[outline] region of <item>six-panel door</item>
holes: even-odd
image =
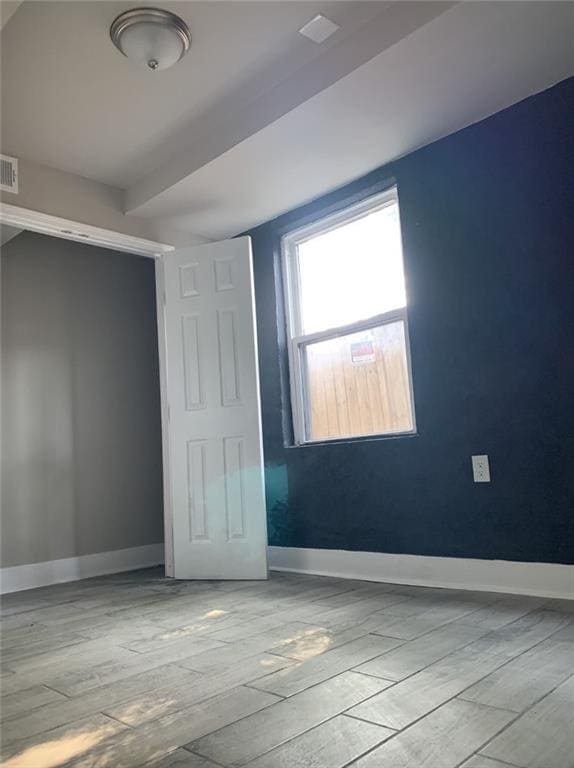
[[[250,238],[245,237],[184,249],[164,256],[166,363],[166,387],[169,413],[167,424],[169,455],[166,481],[170,481],[173,536],[174,576],[181,579],[258,579],[267,577],[267,541],[255,318]]]

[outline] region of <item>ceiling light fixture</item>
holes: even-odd
[[[191,46],[191,33],[189,27],[181,18],[166,10],[153,8],[135,8],[120,14],[113,22],[110,28],[111,40],[121,53],[139,65],[153,71],[166,69],[177,63]]]

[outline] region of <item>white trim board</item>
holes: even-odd
[[[28,230],[64,239],[91,244],[104,248],[155,258],[174,250],[174,246],[82,223],[2,202],[0,206],[0,223],[23,230]]]
[[[53,584],[74,581],[101,575],[126,571],[163,564],[164,558],[164,544],[152,544],[137,547],[56,560],[10,567],[0,569],[0,594],[30,589]]]
[[[270,570],[286,571],[352,579],[479,591],[501,592],[555,598],[574,599],[574,565],[461,558],[438,557],[341,550],[294,548],[271,546],[269,550]]]

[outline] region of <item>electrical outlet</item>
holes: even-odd
[[[483,483],[490,482],[490,473],[488,455],[473,455],[471,458],[472,462],[473,476],[474,482],[479,483]]]

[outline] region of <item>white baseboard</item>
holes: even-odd
[[[294,572],[371,581],[482,591],[502,592],[554,598],[574,599],[574,566],[557,564],[459,558],[450,558],[320,549],[289,548],[270,546],[269,551],[269,563],[271,570]],[[164,560],[164,544],[153,544],[133,548],[0,569],[0,593],[12,592],[161,564]]]
[[[555,598],[574,599],[574,565],[510,561],[404,555],[340,550],[293,548],[270,546],[269,551],[269,563],[272,570],[284,571],[381,582],[481,591],[501,592]]]
[[[0,569],[0,593],[9,593],[59,583],[73,581],[91,577],[158,565],[164,562],[164,544],[152,544],[143,546],[50,561],[4,568]]]

